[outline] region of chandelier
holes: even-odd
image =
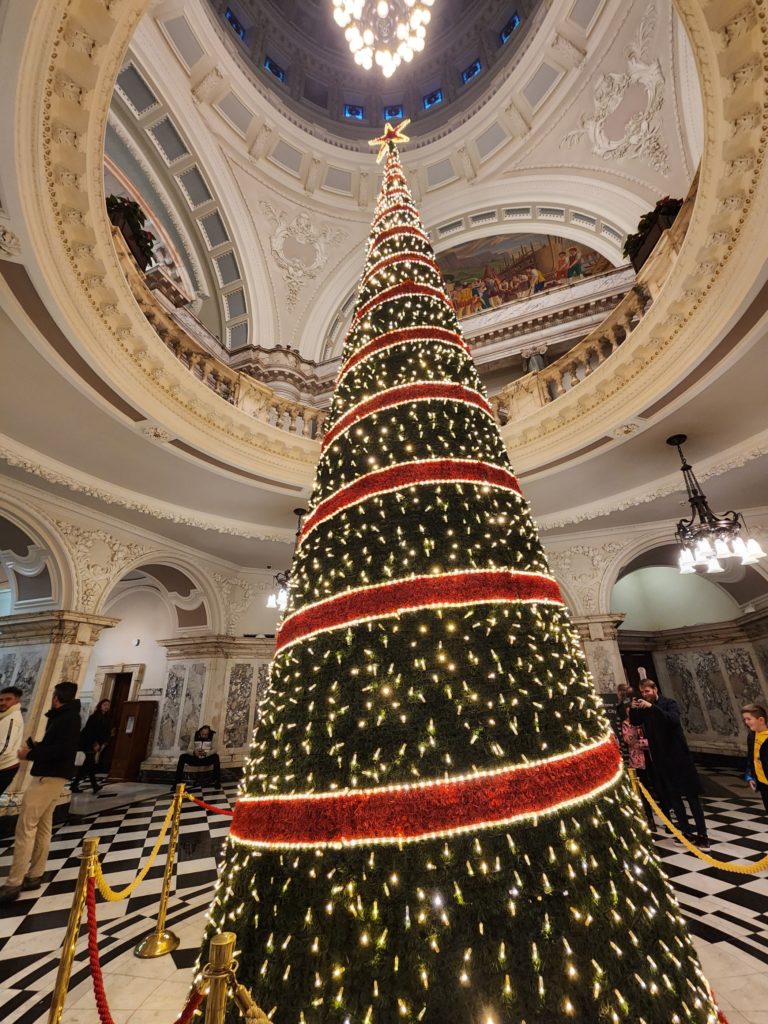
[[[379,65],[384,76],[389,78],[403,61],[409,62],[416,52],[423,50],[425,44],[426,26],[430,20],[434,0],[333,0],[334,18],[339,26],[345,30],[345,36],[356,63],[368,71],[375,63]]]
[[[288,604],[289,596],[289,571],[278,571],[273,577],[273,587],[267,598],[267,607],[273,609],[285,610]],[[297,508],[292,511],[297,518],[296,539],[295,544],[297,544],[301,529],[302,519],[306,514],[307,510],[303,508]]]
[[[695,573],[697,567],[705,567],[708,573],[724,572],[721,560],[738,557],[743,565],[751,565],[766,556],[757,540],[741,536],[742,527],[746,533],[746,523],[741,512],[730,511],[719,514],[712,511],[694,473],[692,466],[687,462],[681,447],[688,439],[683,433],[668,437],[666,444],[677,448],[681,461],[681,467],[691,508],[691,518],[679,520],[676,526],[676,536],[681,547],[679,559],[680,573]]]

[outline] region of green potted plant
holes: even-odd
[[[112,194],[106,198],[106,208],[111,222],[120,229],[128,247],[141,270],[144,271],[152,259],[155,236],[144,228],[146,217],[137,202],[126,197]]]
[[[659,200],[653,209],[644,214],[640,219],[636,233],[628,235],[624,243],[623,255],[630,259],[636,271],[639,271],[650,255],[665,230],[672,226],[677,215],[683,204],[683,200],[666,196]]]

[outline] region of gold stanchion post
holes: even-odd
[[[179,831],[181,810],[183,803],[185,787],[184,782],[176,786],[174,797],[174,811],[170,830],[166,861],[157,919],[155,930],[143,939],[134,949],[134,955],[139,958],[155,958],[168,954],[177,948],[180,940],[172,931],[164,929],[172,879]]]
[[[213,936],[209,949],[209,962],[203,973],[208,980],[209,986],[206,1002],[205,1024],[224,1024],[227,996],[233,970],[233,955],[236,938],[235,933],[225,932]]]
[[[48,1018],[48,1024],[60,1024],[66,996],[68,990],[72,966],[86,898],[88,878],[93,874],[98,854],[99,838],[86,838],[84,842],[80,869],[76,884],[75,894],[68,920]]]

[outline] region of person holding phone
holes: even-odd
[[[178,759],[174,781],[170,787],[172,791],[182,781],[184,770],[187,765],[205,767],[212,767],[214,776],[213,785],[218,789],[221,785],[220,756],[213,750],[215,733],[209,725],[203,725],[194,733],[192,753],[184,753]]]
[[[680,710],[677,702],[660,694],[657,683],[644,678],[640,683],[640,696],[633,699],[630,708],[630,723],[642,727],[647,742],[654,783],[662,803],[671,808],[681,831],[687,836],[693,836],[683,799],[687,799],[697,831],[695,838],[698,846],[707,850],[710,845],[705,817],[700,801],[701,783],[682,728]]]

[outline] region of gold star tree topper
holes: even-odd
[[[388,149],[393,145],[404,143],[409,141],[409,137],[404,133],[404,129],[410,124],[410,119],[406,118],[395,127],[390,121],[386,123],[383,135],[368,142],[369,146],[379,146],[379,151],[377,157],[377,164],[381,161]]]

